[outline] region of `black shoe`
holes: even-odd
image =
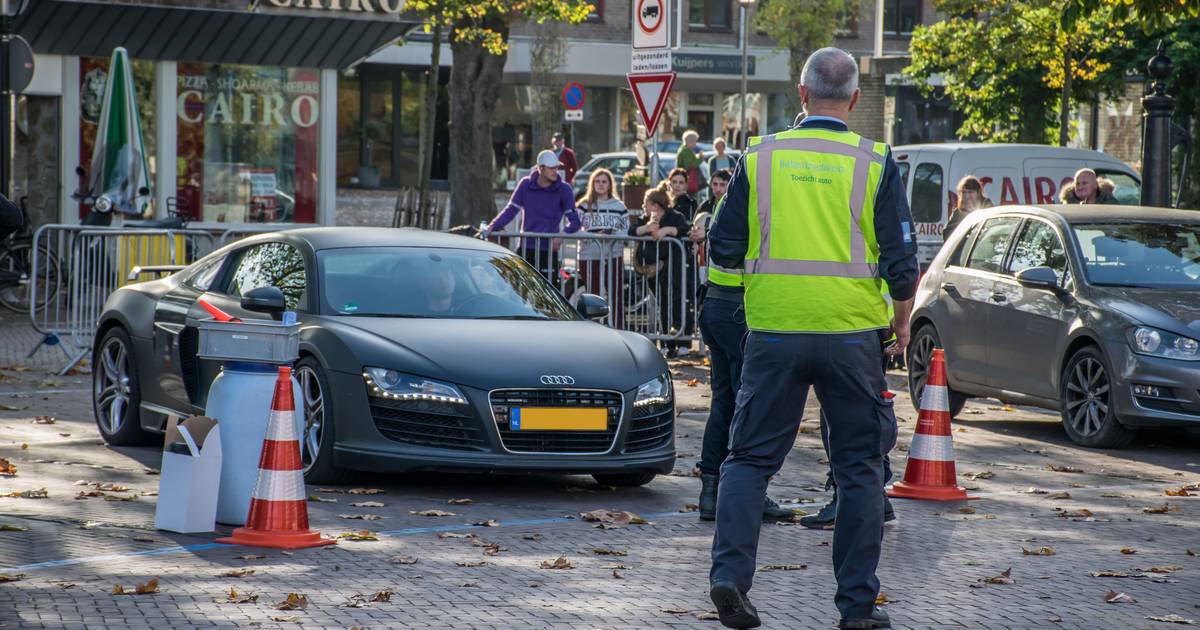
[[[713,521],[716,517],[716,508],[718,492],[719,479],[719,475],[701,474],[701,479],[702,487],[699,499],[699,516],[701,521]]]
[[[717,609],[721,624],[728,628],[757,628],[762,624],[756,609],[747,596],[729,581],[719,580],[713,582],[710,591],[710,598]]]
[[[886,523],[895,521],[896,517],[894,509],[890,499],[885,496],[885,501],[884,522]]]
[[[763,521],[791,521],[795,516],[795,512],[791,509],[782,507],[771,498],[768,495],[765,499],[763,509]]]
[[[870,630],[882,628],[891,628],[890,617],[881,609],[875,606],[869,618],[857,619],[842,619],[837,627],[841,630]]]
[[[800,524],[805,527],[815,529],[824,529],[833,525],[836,517],[837,501],[836,492],[834,498],[819,510],[816,514],[803,517],[799,520]]]

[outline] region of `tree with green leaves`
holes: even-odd
[[[455,181],[451,189],[452,223],[473,223],[494,213],[492,175],[494,171],[494,153],[492,143],[492,114],[499,99],[504,65],[507,58],[510,29],[515,21],[524,20],[540,25],[550,21],[577,23],[586,19],[593,7],[585,0],[409,0],[406,7],[430,23],[440,25],[447,33],[453,55],[449,92],[451,101],[450,150],[450,170]]]
[[[1070,24],[1090,13],[1102,10],[1111,10],[1114,18],[1123,21],[1130,20],[1141,25],[1147,33],[1161,31],[1181,20],[1200,18],[1200,3],[1195,0],[1072,0],[1066,7],[1063,14],[1064,23]]]
[[[803,65],[809,54],[820,48],[832,45],[841,17],[862,0],[762,0],[753,22],[756,28],[764,32],[776,42],[776,48],[789,54],[788,66],[791,85],[799,85]],[[794,112],[799,112],[798,96],[794,88],[788,92],[789,104]]]
[[[945,90],[965,116],[959,135],[977,137],[985,141],[1047,143],[1056,129],[1059,143],[1065,145],[1069,138],[1071,104],[1089,104],[1101,96],[1116,96],[1123,89],[1124,69],[1111,60],[1129,45],[1130,18],[1120,18],[1114,8],[1104,5],[1067,25],[1063,20],[1064,13],[1075,0],[936,0],[934,6],[948,18],[935,24],[919,26],[914,32],[911,47],[912,62],[904,72],[928,93],[934,91],[928,80],[938,74],[944,79]]]

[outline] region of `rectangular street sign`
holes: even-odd
[[[565,118],[565,122],[575,122],[582,121],[584,118],[582,109],[577,109],[573,110],[564,110]]]
[[[669,29],[670,0],[632,0],[633,4],[632,27],[634,49],[665,48],[669,45]]]
[[[632,51],[631,74],[663,73],[672,71],[673,56],[671,49],[650,49],[648,50],[636,50]]]

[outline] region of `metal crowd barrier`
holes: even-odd
[[[79,363],[89,353],[100,314],[109,295],[118,288],[142,280],[130,272],[148,270],[164,273],[188,264],[204,253],[215,249],[216,237],[208,231],[189,229],[112,228],[89,226],[52,224],[40,227],[34,234],[34,255],[30,284],[30,317],[32,326],[44,335],[42,342],[30,352],[30,357],[43,345],[59,345],[69,359],[62,374]]]
[[[496,232],[488,235],[489,240],[495,240],[520,255],[553,284],[572,304],[576,304],[581,293],[593,293],[605,299],[610,307],[610,316],[601,322],[613,328],[635,332],[670,346],[690,348],[693,340],[699,339],[696,317],[696,294],[701,271],[696,265],[691,242],[670,237],[656,242],[652,238],[587,233],[553,234],[526,232]],[[646,248],[657,248],[658,257],[638,256]]]

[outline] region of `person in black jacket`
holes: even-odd
[[[645,218],[633,221],[629,230],[630,236],[650,236],[653,242],[640,242],[636,254],[639,263],[644,266],[657,266],[658,270],[654,277],[654,291],[657,296],[661,333],[667,335],[678,333],[687,337],[686,341],[666,341],[667,357],[674,357],[681,346],[690,346],[691,325],[687,307],[689,295],[686,278],[691,252],[687,237],[690,227],[688,219],[674,208],[668,193],[670,183],[662,182],[658,187],[647,192],[644,198]]]

